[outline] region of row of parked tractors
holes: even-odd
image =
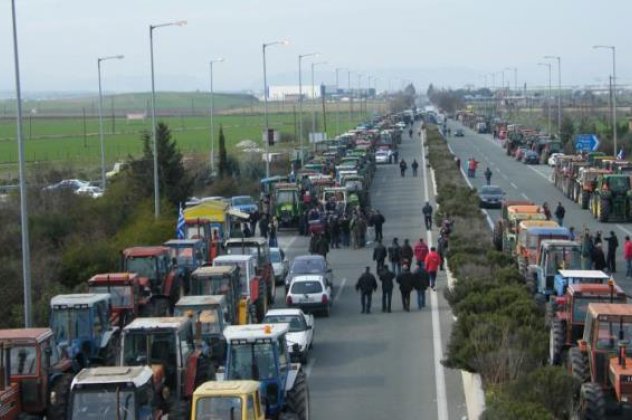
[[[497,223],[494,230],[494,243],[497,249],[514,257],[527,286],[533,292],[535,300],[545,313],[546,325],[550,329],[549,348],[549,362],[554,365],[565,365],[576,382],[575,397],[572,409],[583,419],[604,419],[607,412],[621,410],[632,401],[632,350],[628,344],[632,338],[632,304],[627,303],[627,296],[608,274],[601,271],[582,269],[581,248],[579,243],[571,239],[569,230],[545,219],[542,208],[529,201],[505,201],[502,208],[502,217]]]

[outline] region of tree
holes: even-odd
[[[561,140],[563,144],[569,143],[572,139],[575,133],[575,128],[572,119],[565,115],[562,119],[561,126]]]
[[[426,93],[429,98],[433,96],[435,89],[432,83],[430,83],[429,87],[428,85],[427,93]]]
[[[413,84],[411,83],[407,85],[404,90],[404,94],[410,97],[414,98],[416,95],[416,91]]]
[[[226,150],[225,137],[223,132],[223,128],[220,124],[219,139],[219,173],[220,179],[228,175],[229,175],[228,168],[227,152]]]

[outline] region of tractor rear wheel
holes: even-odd
[[[589,205],[589,196],[586,192],[582,191],[581,194],[581,208],[585,210],[586,209],[588,209]]]
[[[557,306],[554,300],[550,300],[546,303],[545,310],[545,325],[546,327],[550,327],[552,322],[555,317],[556,312],[557,310]]]
[[[560,365],[562,362],[564,349],[566,330],[566,324],[558,319],[553,319],[550,331],[549,356],[549,363],[552,365]]]
[[[608,218],[608,215],[610,208],[608,200],[600,200],[598,219],[601,222],[606,222]]]
[[[289,410],[297,415],[299,420],[310,420],[310,398],[306,375],[301,369],[297,375],[293,388],[287,392],[287,403]]]
[[[62,376],[55,381],[49,391],[49,398],[46,413],[46,418],[50,420],[65,420],[67,417],[67,410],[69,401],[70,387],[73,377],[71,374],[62,374]]]
[[[579,383],[577,384],[582,384],[588,381],[590,375],[587,357],[576,347],[572,347],[569,351],[569,355],[568,362],[572,377]]]
[[[579,405],[579,418],[583,420],[601,420],[605,419],[605,404],[606,406],[605,396],[601,387],[598,383],[591,382],[582,384],[580,392]]]

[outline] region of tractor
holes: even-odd
[[[164,246],[170,249],[172,261],[175,262],[178,273],[178,277],[182,279],[181,285],[184,289],[185,294],[188,293],[188,289],[191,273],[197,268],[208,264],[208,256],[207,243],[201,239],[172,239],[164,243]]]
[[[83,369],[73,380],[71,385],[68,420],[99,420],[108,418],[117,419],[160,419],[163,414],[157,403],[162,397],[159,392],[160,384],[156,384],[152,369],[147,366],[138,366],[132,367],[123,366],[119,367],[104,367]]]
[[[241,296],[238,307],[237,316],[238,323],[241,325],[261,321],[267,312],[268,304],[266,288],[266,284],[263,278],[255,273],[256,259],[254,255],[224,255],[215,259],[213,263],[215,267],[224,266],[238,267]]]
[[[570,198],[580,205],[582,209],[588,209],[590,204],[596,181],[599,176],[610,172],[605,170],[585,166],[579,168],[579,172],[575,180],[575,185],[573,194]]]
[[[161,410],[178,419],[187,417],[189,409],[189,403],[195,388],[204,382],[214,379],[214,373],[211,361],[201,352],[201,346],[194,337],[192,320],[187,317],[167,317],[153,318],[137,318],[124,328],[122,337],[121,360],[121,366],[150,366],[158,381],[163,382]]]
[[[624,407],[630,408],[632,400],[632,350],[628,345],[632,337],[632,304],[590,303],[587,311],[584,330],[582,339],[578,340],[578,346],[569,350],[568,363],[569,369],[573,377],[580,386],[576,393],[575,415],[580,418],[589,419],[605,419],[606,412],[620,411]]]
[[[526,283],[528,287],[534,294],[537,303],[544,306],[549,296],[555,293],[554,286],[554,279],[560,269],[571,270],[581,269],[581,246],[576,242],[568,240],[562,240],[558,239],[554,240],[547,239],[540,242],[536,264],[528,266]]]
[[[273,304],[276,292],[276,282],[275,282],[268,241],[264,238],[260,237],[252,237],[248,238],[236,238],[227,240],[224,244],[227,254],[234,255],[254,255],[256,259],[256,274],[262,277],[266,285],[267,301],[268,304]]]
[[[593,216],[601,222],[628,222],[632,220],[631,202],[632,194],[629,175],[615,174],[601,175],[597,180],[591,199],[590,209]]]
[[[537,260],[540,242],[547,239],[569,239],[570,234],[568,229],[564,227],[560,227],[556,222],[548,220],[525,220],[519,223],[519,231],[516,248],[516,257],[520,273],[526,277],[528,266],[534,264]]]
[[[514,205],[507,208],[507,217],[505,227],[502,236],[502,251],[507,254],[512,256],[515,254],[516,250],[517,239],[520,232],[520,223],[525,220],[546,220],[545,216],[541,211],[540,207],[536,205]]]
[[[563,269],[558,271],[554,278],[554,286],[555,296],[564,296],[566,292],[567,287],[573,284],[603,284],[610,280],[610,276],[602,271],[598,270],[565,270]]]
[[[48,328],[29,328],[25,329],[10,329],[0,330],[0,345],[11,348],[10,375],[10,382],[18,384],[22,413],[40,416],[45,415],[48,420],[66,420],[67,408],[70,386],[73,377],[72,368],[72,362],[63,354],[58,354],[58,348],[54,343],[52,330]],[[8,365],[4,366],[9,369]]]
[[[239,324],[239,313],[241,296],[240,271],[239,266],[233,266],[227,265],[223,266],[201,267],[195,270],[192,275],[189,291],[190,296],[213,295],[221,295],[225,296],[225,304],[228,318],[225,320],[229,324]]]
[[[569,348],[575,346],[577,342],[583,335],[586,313],[589,303],[627,303],[627,298],[623,290],[612,281],[602,284],[573,284],[569,286],[563,296],[553,298],[551,301],[553,312],[550,329],[549,354],[549,362],[555,365],[562,364]]]
[[[298,227],[299,223],[299,219],[303,211],[303,207],[300,198],[300,192],[298,187],[296,184],[288,183],[278,183],[274,185],[274,213],[279,223],[279,227]]]
[[[533,205],[534,203],[530,201],[506,200],[502,202],[501,211],[501,217],[496,223],[493,229],[493,244],[497,251],[503,251],[503,237],[505,229],[507,224],[508,214],[508,208],[515,205]]]
[[[265,408],[262,404],[259,388],[260,388],[260,383],[256,381],[244,380],[242,381],[214,381],[206,382],[196,389],[193,396],[192,413],[191,420],[205,420],[211,418],[239,420],[265,420]]]
[[[122,253],[122,271],[137,273],[141,279],[142,282],[148,284],[151,292],[151,298],[150,303],[151,309],[151,313],[156,316],[164,316],[172,314],[173,307],[181,295],[182,283],[182,279],[180,274],[174,265],[171,256],[171,252],[169,248],[160,246],[149,246],[147,247],[134,247],[125,249]]]
[[[10,344],[0,343],[0,419],[5,420],[16,420],[21,413],[20,396],[20,391],[19,384],[11,381],[12,367],[11,348]]]
[[[227,344],[227,359],[224,377],[228,380],[252,380],[261,382],[260,390],[266,409],[266,417],[278,418],[284,412],[292,413],[302,420],[310,418],[310,402],[307,378],[299,363],[291,363],[286,336],[289,328],[288,324],[258,324],[243,326],[229,326],[224,331]]]
[[[202,342],[202,352],[206,356],[214,363],[216,367],[223,364],[225,360],[226,346],[223,335],[223,331],[229,318],[228,309],[226,305],[226,297],[223,295],[206,295],[202,296],[187,296],[183,297],[177,302],[174,313],[175,316],[187,316],[193,319],[194,324],[200,326],[200,334]]]
[[[109,294],[80,294],[58,295],[52,298],[50,304],[50,326],[53,331],[55,343],[61,350],[66,352],[68,356],[75,364],[75,371],[94,365],[115,365],[120,335],[120,327],[111,325],[111,298]]]
[[[147,279],[139,277],[136,273],[104,273],[95,275],[88,280],[88,287],[89,293],[106,293],[110,294],[111,300],[111,324],[122,328],[138,316],[151,316],[151,307],[150,303],[151,297],[151,291]]]

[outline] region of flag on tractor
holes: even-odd
[[[184,239],[185,237],[185,219],[183,209],[181,205],[179,207],[179,214],[177,222],[176,231],[176,238],[179,239]]]

